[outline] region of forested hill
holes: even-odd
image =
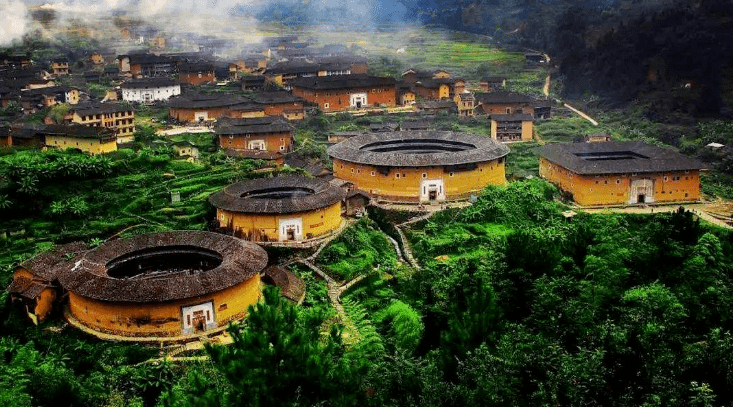
[[[602,98],[625,103],[642,93],[662,91],[658,98],[674,98],[677,102],[675,108],[694,115],[718,115],[727,103],[725,99],[731,91],[729,81],[733,71],[733,2],[725,0],[681,0],[660,2],[655,0],[605,1],[520,0],[505,2],[493,0],[468,1],[440,2],[447,12],[435,11],[422,14],[424,21],[437,23],[456,29],[489,34],[503,43],[543,50],[551,55],[559,65],[566,97],[578,97],[585,93],[598,93]],[[680,95],[678,89],[687,89]]]

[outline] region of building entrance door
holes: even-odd
[[[364,107],[368,105],[367,98],[367,93],[358,93],[354,94],[350,94],[350,107],[353,108],[358,109]]]
[[[420,201],[423,202],[437,201],[441,201],[445,200],[445,196],[444,183],[442,179],[434,179],[432,180],[421,180],[420,195]]]
[[[289,219],[281,219],[279,223],[279,241],[302,241],[303,235],[302,218],[291,218]]]
[[[213,301],[209,301],[204,303],[190,306],[181,307],[182,323],[182,331],[184,335],[204,331],[216,327],[213,305]]]
[[[654,183],[652,179],[638,179],[636,180],[632,180],[629,194],[630,198],[629,203],[632,204],[639,204],[650,203],[654,202]]]

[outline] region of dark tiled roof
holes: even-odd
[[[107,141],[116,138],[115,133],[112,129],[104,127],[99,127],[85,126],[77,124],[69,124],[65,125],[48,125],[36,131],[37,134],[46,135],[65,136],[92,139],[97,139]]]
[[[81,261],[72,268],[67,268],[59,277],[62,286],[71,293],[96,300],[109,302],[152,303],[172,301],[208,295],[228,288],[247,280],[260,273],[267,264],[267,253],[257,245],[229,236],[209,232],[195,231],[175,231],[162,233],[142,235],[126,239],[120,239],[108,242],[97,248],[86,253]],[[220,265],[210,270],[191,274],[190,270],[174,272],[155,278],[113,278],[108,275],[108,263],[123,256],[150,249],[163,249],[167,246],[174,250],[184,250],[188,247],[217,253],[223,259]]]
[[[280,117],[268,116],[259,118],[247,118],[237,119],[223,118],[218,121],[214,132],[219,135],[232,135],[254,133],[275,133],[293,131],[294,127]]]
[[[605,142],[603,143],[567,143],[547,144],[539,149],[540,156],[575,173],[585,175],[631,173],[667,172],[687,170],[696,170],[705,168],[704,164],[668,148],[664,148],[648,145],[641,142]]]
[[[401,124],[400,125],[400,129],[403,130],[428,130],[430,126],[430,122],[426,120],[423,120],[419,121],[405,122]]]
[[[286,268],[278,266],[271,266],[264,270],[263,282],[277,286],[281,290],[281,294],[288,299],[297,303],[301,301],[305,294],[306,285],[304,281],[296,276]]]
[[[204,94],[191,94],[172,97],[168,103],[171,108],[187,108],[191,109],[196,108],[201,108],[205,109],[209,108],[228,107],[236,105],[247,105],[251,103],[249,99],[241,95],[221,94],[206,95]]]
[[[531,96],[522,94],[506,92],[492,92],[488,93],[476,93],[475,96],[477,101],[488,104],[495,103],[530,103],[534,101],[534,100]]]
[[[513,114],[492,114],[490,119],[500,122],[506,122],[527,121],[533,121],[533,116],[529,114],[517,113]]]
[[[85,116],[108,113],[112,113],[134,111],[131,107],[121,104],[117,103],[105,103],[101,104],[92,104],[72,106],[70,108],[70,112],[74,112],[81,116]]]
[[[262,178],[231,185],[210,197],[210,201],[215,207],[235,212],[263,214],[280,214],[306,212],[315,210],[330,206],[344,199],[346,193],[340,188],[332,186],[328,183],[317,179],[311,179],[300,176],[289,176],[285,177]],[[286,193],[277,198],[261,197],[254,195],[247,197],[242,196],[259,192],[292,191],[310,191],[302,194],[292,194]]]
[[[420,167],[467,164],[490,161],[505,156],[509,153],[509,148],[502,144],[495,141],[488,137],[462,133],[438,131],[402,131],[387,133],[370,133],[348,139],[327,149],[331,157],[354,163],[376,166],[409,167]],[[389,151],[393,147],[402,145],[406,148]]]
[[[165,87],[180,86],[175,80],[168,78],[150,78],[144,79],[136,80],[124,83],[121,86],[122,89],[139,89],[152,88]]]
[[[379,77],[361,74],[354,74],[350,75],[341,75],[307,78],[303,78],[293,83],[293,87],[318,90],[339,89],[359,88],[381,86],[395,86],[396,82],[393,78],[385,77]]]
[[[254,103],[265,104],[290,103],[303,102],[303,99],[288,92],[284,91],[274,91],[272,92],[260,92],[255,94],[253,99]]]
[[[83,253],[88,249],[84,242],[73,242],[55,246],[51,249],[21,264],[20,266],[41,280],[52,282],[51,281],[55,280],[61,268],[65,267],[74,263],[76,256]]]

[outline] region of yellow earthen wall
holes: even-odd
[[[409,167],[391,168],[387,175],[380,173],[376,167],[351,163],[337,159],[333,159],[333,169],[335,177],[353,182],[357,189],[361,189],[374,195],[392,200],[407,201],[418,201],[420,197],[421,180],[426,179],[443,179],[446,196],[447,200],[464,197],[472,193],[477,193],[488,185],[506,185],[504,159],[478,163],[476,169],[469,171],[455,171],[452,176],[440,166],[434,167]],[[400,173],[400,177],[398,179],[396,173]]]
[[[610,205],[622,205],[629,204],[631,181],[651,178],[654,182],[654,190],[653,203],[667,203],[697,201],[700,199],[699,170],[682,171],[663,173],[616,174],[593,176],[583,176],[552,163],[541,156],[539,170],[540,176],[557,185],[560,189],[572,193],[574,201],[583,206]]]
[[[219,292],[210,295],[189,299],[163,303],[114,303],[92,300],[69,292],[69,304],[71,315],[89,328],[101,332],[124,336],[158,336],[165,337],[182,335],[181,307],[195,305],[213,301],[214,318],[218,326],[223,326],[231,321],[240,319],[245,316],[247,307],[259,300],[261,290],[259,273],[252,278],[239,284]],[[226,304],[226,308],[222,309],[222,304]]]
[[[289,214],[249,214],[232,212],[221,209],[217,209],[217,217],[222,227],[229,227],[231,221],[231,228],[235,230],[241,229],[245,234],[254,231],[259,231],[253,233],[266,236],[269,241],[279,241],[279,223],[281,219],[298,218],[302,218],[303,238],[306,239],[309,233],[314,237],[322,236],[338,228],[341,222],[341,203],[338,202],[330,206],[313,211]]]
[[[97,139],[79,138],[64,136],[46,135],[46,146],[62,149],[71,148],[76,148],[82,151],[88,152],[92,154],[102,154],[111,152],[117,150],[117,143],[115,139],[108,141],[101,142]]]

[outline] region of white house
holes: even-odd
[[[122,93],[122,98],[124,101],[137,102],[148,104],[158,101],[165,101],[174,96],[181,94],[180,84],[173,79],[165,78],[151,78],[127,82],[121,85]]]

